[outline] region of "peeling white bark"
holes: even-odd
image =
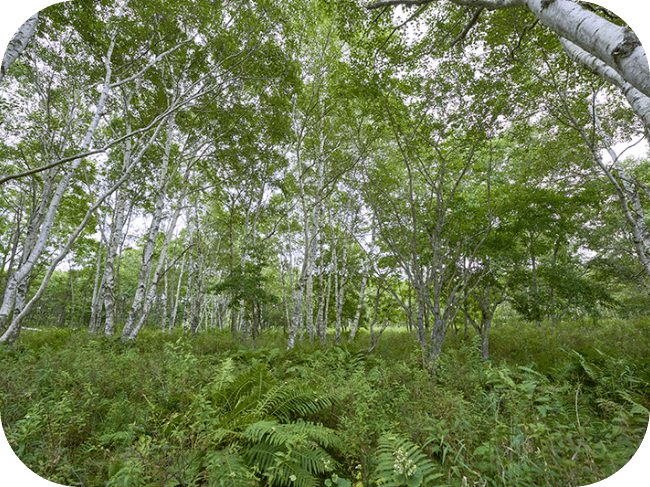
[[[72,163],[56,185],[56,189],[49,195],[46,191],[41,196],[41,208],[48,207],[43,217],[42,222],[38,224],[38,235],[28,256],[12,276],[11,280],[7,284],[0,311],[0,330],[7,321],[18,295],[19,289],[26,281],[46,247],[56,214],[62,198],[68,187],[73,176],[83,159],[77,158]],[[82,149],[88,149],[95,131],[103,114],[109,90],[108,85],[112,75],[110,60],[115,43],[115,34],[111,40],[107,52],[105,66],[105,77],[104,88],[97,102],[95,114],[86,132],[82,145]],[[14,314],[14,322],[0,338],[0,342],[16,340],[19,332],[19,325],[15,325],[16,318]],[[21,309],[18,316],[24,314]],[[56,171],[53,167],[50,171]]]
[[[180,215],[187,189],[187,185],[189,180],[190,167],[188,167],[185,177],[184,186],[182,191],[182,195],[173,214],[167,230],[156,268],[155,268],[147,296],[145,300],[141,315],[136,326],[131,332],[129,336],[129,340],[134,340],[144,324],[156,299],[156,291],[166,262],[167,252],[172,239],[177,222]]]
[[[368,277],[371,269],[371,256],[374,248],[375,232],[373,226],[371,234],[370,248],[366,257],[364,264],[362,281],[359,295],[359,299],[355,315],[350,334],[349,341],[353,341],[356,335],[361,313],[362,311]]]

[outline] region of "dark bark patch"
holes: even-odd
[[[623,39],[619,44],[612,52],[613,57],[617,62],[630,56],[638,46],[642,46],[640,41],[633,31],[625,27]]]
[[[555,2],[555,0],[542,0],[541,3],[542,10],[544,10],[550,6],[551,4]]]

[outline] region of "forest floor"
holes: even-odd
[[[363,330],[352,344],[320,346],[307,341],[287,352],[282,332],[263,332],[255,349],[234,341],[226,331],[203,332],[194,337],[144,330],[132,345],[90,336],[85,332],[59,328],[24,332],[17,345],[0,351],[0,411],[6,436],[20,459],[39,475],[64,485],[95,486],[311,485],[368,486],[380,485],[519,486],[580,486],[604,479],[619,470],[635,453],[648,427],[650,400],[650,319],[633,321],[614,320],[537,326],[516,322],[495,324],[490,336],[490,362],[482,362],[477,338],[449,335],[433,377],[423,369],[416,339],[404,329],[387,329],[373,353],[365,354],[370,338]]]

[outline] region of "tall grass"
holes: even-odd
[[[336,346],[304,343],[287,353],[282,332],[266,331],[257,340],[257,350],[233,340],[227,332],[206,332],[193,337],[145,330],[132,345],[63,329],[25,332],[16,346],[0,350],[0,412],[7,437],[20,458],[37,474],[65,485],[101,486],[108,485],[288,485],[293,475],[301,485],[490,485],[585,485],[611,475],[631,458],[647,430],[650,401],[650,321],[604,320],[598,323],[576,322],[537,326],[514,321],[495,323],[491,335],[490,362],[482,362],[477,337],[450,334],[443,347],[435,378],[422,368],[417,340],[403,328],[387,328],[374,352],[367,354],[369,335],[362,330],[353,343]],[[276,397],[293,401],[294,409],[268,409]],[[256,394],[243,386],[217,393],[239,377],[242,384],[256,384]]]

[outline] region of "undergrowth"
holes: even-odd
[[[308,344],[285,352],[282,335],[267,332],[259,338],[257,350],[232,341],[227,333],[211,332],[191,338],[148,331],[130,346],[68,330],[53,329],[24,335],[16,346],[0,351],[0,411],[5,432],[18,457],[40,476],[65,485],[116,487],[155,485],[166,487],[236,485],[261,486],[487,486],[586,485],[607,477],[623,466],[637,450],[647,427],[650,402],[650,374],[647,360],[648,324],[629,324],[627,348],[616,346],[625,325],[617,321],[597,328],[579,325],[540,330],[520,324],[517,340],[511,334],[514,324],[495,327],[491,339],[492,360],[482,362],[477,337],[450,336],[439,359],[435,378],[422,369],[419,349],[412,335],[400,329],[387,329],[376,349],[367,355],[368,336],[361,333],[353,344],[321,348]],[[561,336],[563,347],[549,345]]]

